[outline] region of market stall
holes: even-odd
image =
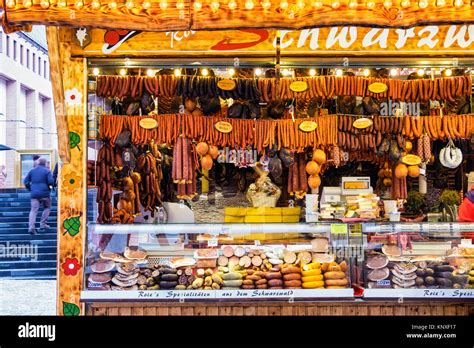
[[[472,41],[466,24],[472,11],[469,4],[449,5],[450,10],[424,10],[424,4],[404,6],[415,14],[390,23],[393,27],[430,22],[434,15],[442,25],[407,29],[332,27],[291,31],[263,29],[260,21],[256,30],[140,32],[149,18],[140,15],[135,3],[123,3],[118,8],[123,12],[114,24],[121,28],[120,18],[127,18],[127,30],[47,27],[61,157],[60,212],[58,313],[65,315],[286,315],[426,315],[473,314],[474,280],[472,235],[474,223],[458,221],[457,207],[472,183],[467,176],[473,169],[471,138],[474,130],[472,107]],[[106,10],[93,15],[94,1],[75,5],[75,22],[69,15],[72,5],[20,3],[8,1],[6,17],[10,24],[42,23],[46,18],[59,24],[108,27],[109,15]],[[146,30],[243,29],[241,10],[224,22],[215,5],[196,13],[195,1],[189,16],[203,16],[191,26],[172,17],[192,4],[176,2],[166,18]],[[330,7],[327,26],[333,15],[349,14],[347,24],[362,24],[351,3]],[[258,17],[269,27],[289,28],[277,13]],[[389,26],[379,12],[368,10],[375,25]],[[316,26],[317,11],[309,20],[299,26]],[[398,9],[402,7],[376,3],[376,8]],[[146,12],[152,19],[160,18],[152,11]],[[165,7],[153,2],[151,8]]]

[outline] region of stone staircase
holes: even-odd
[[[52,227],[47,231],[42,231],[33,236],[28,233],[28,219],[30,208],[30,201],[29,192],[24,189],[2,189],[0,192],[0,278],[4,277],[28,279],[56,279],[57,249],[57,198],[53,192],[52,198],[52,209],[47,223]],[[43,208],[40,208],[37,218],[37,229],[39,226],[39,222]]]

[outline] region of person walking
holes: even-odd
[[[46,230],[51,227],[46,222],[49,216],[51,208],[50,188],[54,183],[53,177],[51,171],[46,166],[46,158],[39,158],[37,167],[32,169],[27,175],[24,180],[24,185],[30,192],[31,204],[31,208],[29,216],[29,225],[28,232],[31,234],[37,234],[36,225],[36,218],[41,203],[43,205],[44,210],[41,217],[40,225],[40,229]]]
[[[5,188],[6,184],[7,174],[6,167],[5,165],[1,165],[0,168],[0,189]]]
[[[40,156],[38,155],[34,155],[33,158],[33,168],[36,168],[38,165],[38,161],[40,158]]]

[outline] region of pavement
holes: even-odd
[[[9,279],[0,279],[0,315],[32,315],[36,316],[49,315],[56,315],[56,280],[31,280]]]

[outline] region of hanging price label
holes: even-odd
[[[347,224],[331,224],[331,234],[347,234],[348,229]]]
[[[218,238],[210,238],[208,241],[208,247],[217,247],[218,245]]]

